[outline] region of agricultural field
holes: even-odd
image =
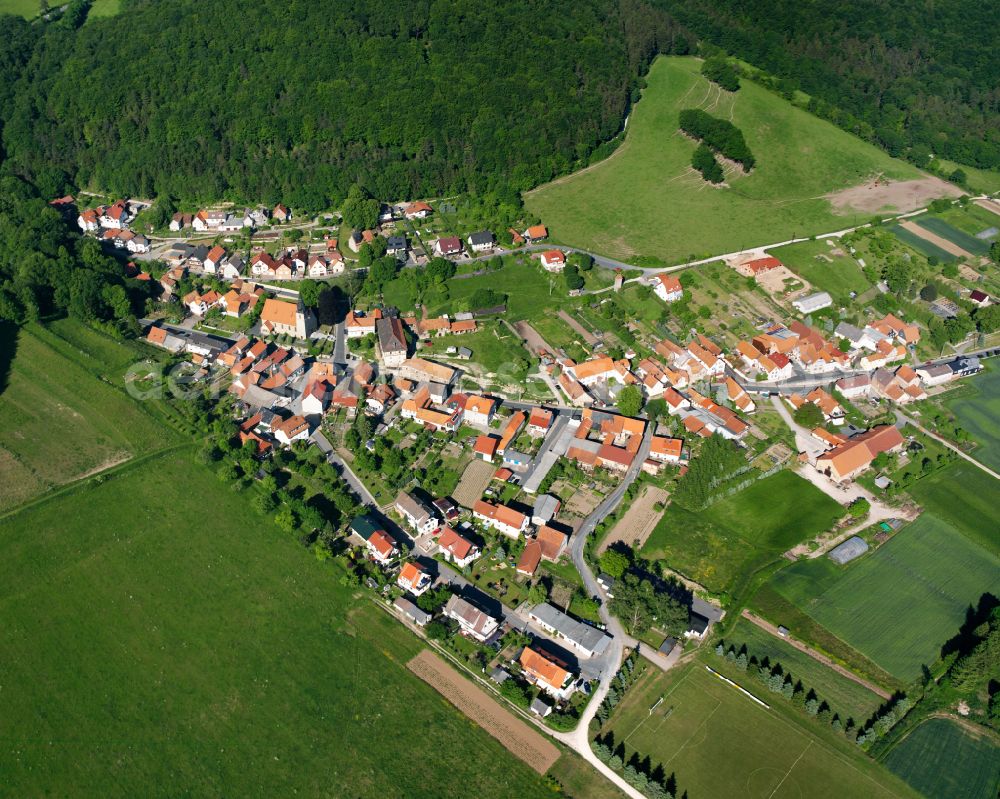
[[[909,229],[897,224],[888,228],[900,241],[927,257],[937,258],[942,263],[948,263],[956,260],[956,256],[950,252]]]
[[[946,211],[935,213],[934,217],[942,220],[973,237],[986,232],[993,228],[1000,228],[1000,216],[996,215],[973,202],[969,202],[964,206],[954,206]],[[988,243],[1000,237],[1000,233],[979,239]]]
[[[996,503],[997,481],[977,467],[965,461],[957,461],[951,465],[917,481],[906,491],[931,515],[946,522],[969,539],[1000,558],[1000,539],[997,535],[997,510]]]
[[[0,512],[46,491],[123,462],[144,451],[164,446],[177,440],[171,430],[162,426],[135,400],[98,378],[97,374],[107,366],[103,361],[94,372],[86,356],[76,357],[69,344],[45,329],[37,326],[17,330],[6,329],[0,339],[0,417],[0,477],[6,489],[0,493]],[[60,328],[86,335],[90,330],[70,324]]]
[[[975,604],[983,593],[1000,591],[1000,560],[936,517],[926,513],[872,553],[841,568],[827,558],[800,561],[777,573],[771,582],[778,593],[897,678],[905,682],[920,675],[922,665],[930,666],[938,659],[940,647],[957,632],[969,604]]]
[[[706,670],[702,657],[685,667],[666,673],[649,668],[622,700],[608,724],[617,744],[623,740],[627,759],[633,751],[662,766],[666,774],[676,774],[678,787],[693,797],[753,797],[761,799],[819,799],[839,797],[916,797],[916,793],[888,771],[861,755],[856,746],[800,716],[782,699],[773,699],[774,706],[765,709]]]
[[[986,734],[975,735],[956,722],[942,718],[932,718],[922,723],[890,751],[884,761],[886,766],[927,797],[934,799],[994,799],[1000,786],[1000,747]]]
[[[559,241],[626,259],[672,263],[699,256],[729,252],[804,235],[839,229],[867,219],[873,212],[923,202],[928,196],[956,194],[955,188],[943,182],[925,177],[921,196],[895,194],[893,186],[863,187],[874,176],[903,181],[922,179],[922,174],[911,166],[813,116],[745,79],[738,93],[729,94],[700,75],[701,60],[688,57],[661,57],[651,67],[642,97],[632,113],[624,143],[605,161],[524,194],[527,208],[543,220]],[[679,110],[698,107],[741,128],[758,165],[750,175],[731,177],[729,188],[712,188],[689,166],[695,144],[677,131]],[[837,197],[837,211],[827,195],[860,186],[854,194]],[[879,207],[868,209],[874,199]]]
[[[794,472],[783,470],[694,514],[671,503],[641,550],[646,557],[666,560],[671,568],[717,592],[730,590],[740,577],[779,555],[796,544],[830,528],[843,513],[841,506]]]
[[[965,381],[960,396],[945,401],[945,405],[957,418],[958,424],[965,429],[979,446],[971,453],[975,458],[996,471],[1000,471],[1000,369],[993,361],[985,361],[986,368],[983,372]]]
[[[861,294],[872,287],[857,261],[841,247],[836,239],[827,240],[819,239],[814,241],[804,242],[774,249],[769,252],[810,284],[818,291],[828,291],[838,304],[848,304],[851,291]]]
[[[551,796],[542,778],[405,669],[422,645],[405,628],[333,578],[328,564],[320,564],[181,449],[119,472],[101,484],[82,486],[0,521],[0,659],[4,664],[0,764],[6,792],[15,795],[175,796],[180,795],[326,795],[332,785],[350,785],[352,796]]]
[[[740,618],[725,637],[726,642],[738,646],[745,644],[750,655],[755,655],[759,660],[766,656],[773,663],[778,663],[797,680],[801,680],[806,687],[812,689],[844,718],[851,717],[860,722],[868,718],[885,700],[863,686],[845,677],[796,648],[784,640],[773,635],[745,618]]]
[[[943,219],[936,216],[929,215],[918,217],[913,221],[916,225],[948,241],[969,253],[976,256],[986,255],[989,250],[989,243],[953,226]]]

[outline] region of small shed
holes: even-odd
[[[658,650],[659,654],[667,657],[673,650],[677,643],[676,639],[672,637],[667,637],[662,643]]]
[[[830,559],[839,564],[842,565],[864,554],[870,548],[865,540],[858,536],[853,536],[833,549],[829,554]]]
[[[547,703],[539,697],[536,697],[531,703],[530,708],[531,712],[539,716],[544,718],[552,712],[552,706]]]

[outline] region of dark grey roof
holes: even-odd
[[[380,347],[383,352],[398,351],[406,351],[407,345],[401,322],[396,318],[381,318],[376,321],[376,330]]]
[[[203,262],[207,256],[209,251],[209,247],[205,245],[199,245],[190,253],[189,257]]]
[[[675,647],[677,642],[675,638],[671,637],[667,637],[662,643],[658,650],[661,654],[668,655]]]
[[[721,619],[723,614],[721,609],[697,597],[693,597],[691,605],[692,612],[696,613],[713,622]]]
[[[394,605],[402,612],[420,626],[426,625],[431,620],[431,614],[421,609],[408,599],[400,597],[395,600]]]
[[[494,237],[491,231],[482,231],[471,234],[468,239],[472,245],[491,244],[494,242]]]
[[[387,239],[387,249],[393,250],[406,249],[407,245],[406,238],[403,236],[392,236]]]
[[[530,616],[546,627],[551,629],[581,650],[594,655],[599,655],[606,649],[612,638],[601,630],[574,619],[550,604],[544,603],[538,605],[531,611]]]
[[[498,684],[502,684],[512,677],[505,669],[496,666],[490,673],[490,679]]]

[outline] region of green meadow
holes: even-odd
[[[524,194],[527,208],[542,219],[559,241],[626,259],[644,258],[670,262],[740,250],[809,234],[836,230],[867,219],[868,214],[836,214],[824,195],[858,185],[879,172],[892,179],[913,179],[921,176],[915,168],[813,116],[746,79],[737,93],[726,92],[700,75],[701,61],[691,57],[661,57],[652,64],[642,96],[631,115],[624,143],[607,160]],[[713,188],[691,169],[690,160],[696,144],[678,132],[678,113],[685,108],[701,108],[740,127],[758,164],[749,175],[730,175],[728,188]]]

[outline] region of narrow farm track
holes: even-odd
[[[742,612],[742,616],[755,625],[774,636],[785,641],[790,645],[817,661],[835,671],[839,674],[869,690],[884,699],[889,699],[891,695],[884,689],[863,679],[844,667],[836,663],[826,656],[793,637],[779,634],[778,628],[745,608]]]

